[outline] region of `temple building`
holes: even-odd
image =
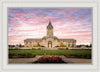
[[[41,39],[25,39],[24,42],[25,47],[39,47],[52,48],[63,47],[67,47],[70,48],[68,47],[72,48],[76,47],[76,40],[74,39],[60,39],[53,35],[53,27],[51,23],[51,21],[49,21],[49,23],[47,27],[47,35],[45,36]]]

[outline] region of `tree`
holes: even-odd
[[[89,47],[87,44],[86,47]]]
[[[11,47],[11,45],[8,45],[8,47]]]
[[[12,45],[12,47],[15,47],[15,45]]]
[[[90,44],[90,47],[92,47],[92,44]]]
[[[19,43],[19,47],[22,47],[21,43],[20,45]]]

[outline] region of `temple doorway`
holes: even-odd
[[[52,42],[50,41],[48,41],[48,48],[52,48]]]

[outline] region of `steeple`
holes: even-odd
[[[49,29],[53,28],[53,27],[50,20],[49,19],[49,23],[47,27],[48,29],[51,28]]]
[[[49,19],[49,23],[47,27],[47,36],[53,36],[53,27],[50,20]]]

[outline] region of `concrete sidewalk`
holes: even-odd
[[[42,56],[37,56],[33,58],[13,58],[9,59],[8,63],[9,61],[9,64],[31,64],[35,61],[40,57]],[[67,58],[64,56],[58,56],[61,57],[63,60],[64,61],[69,64],[92,64],[92,59],[88,59],[74,58]]]

